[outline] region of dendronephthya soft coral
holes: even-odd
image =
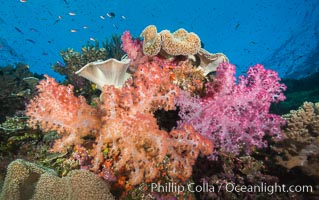
[[[181,120],[178,125],[190,124],[202,135],[214,141],[215,146],[218,151],[226,152],[236,154],[243,152],[248,154],[255,148],[266,147],[266,142],[263,136],[268,135],[277,139],[281,139],[281,126],[286,121],[279,116],[269,113],[270,104],[285,100],[283,93],[287,86],[279,83],[280,80],[277,73],[271,70],[267,70],[261,65],[257,65],[249,68],[247,72],[247,76],[240,76],[237,85],[235,75],[235,66],[228,63],[222,63],[217,69],[217,73],[213,81],[207,84],[207,88],[206,95],[202,98],[191,97],[188,93],[184,92],[178,97],[177,103],[181,109],[180,114]]]
[[[192,167],[200,153],[205,156],[213,154],[213,143],[218,151],[224,151],[237,154],[241,151],[248,153],[255,147],[262,147],[266,145],[263,137],[267,134],[280,139],[280,126],[284,121],[277,115],[269,114],[270,103],[284,100],[282,92],[286,87],[279,83],[278,75],[274,71],[266,70],[260,65],[250,68],[246,77],[241,77],[236,85],[234,74],[236,68],[228,62],[227,56],[220,54],[211,54],[201,48],[199,39],[197,35],[189,33],[183,29],[171,34],[168,30],[159,35],[153,27],[149,27],[145,31],[151,30],[150,34],[143,31],[145,41],[133,40],[129,32],[125,32],[122,37],[122,47],[130,60],[129,65],[131,76],[128,80],[121,78],[118,85],[108,85],[109,81],[100,81],[101,97],[95,101],[95,107],[88,105],[83,97],[74,97],[72,86],[61,86],[50,77],[40,82],[38,96],[28,105],[27,114],[30,118],[29,124],[34,127],[38,125],[44,131],[55,130],[63,137],[54,144],[53,151],[63,151],[76,145],[76,149],[81,149],[89,154],[91,163],[84,165],[105,178],[114,180],[114,175],[122,185],[128,189],[133,185],[159,180],[164,176],[170,181],[181,182],[186,181],[192,174]],[[176,128],[168,132],[160,129],[154,116],[155,111],[160,109],[165,111],[174,110],[176,102],[180,109],[181,120]],[[217,74],[210,83],[203,87],[209,73],[216,70],[218,65]],[[192,97],[196,93],[201,94],[203,98]],[[156,44],[148,43],[152,38],[156,39]],[[178,46],[177,52],[167,49]],[[91,72],[96,65],[91,65],[87,69]],[[183,42],[179,44],[179,38],[185,36]],[[191,49],[183,51],[183,46]],[[196,76],[188,73],[196,71]],[[153,50],[154,44],[155,52],[143,52]],[[106,70],[97,70],[95,74]],[[190,95],[183,89],[192,92]],[[182,80],[185,76],[187,81]]]
[[[64,136],[56,142],[53,151],[63,151],[72,146],[84,144],[84,137],[88,136],[96,138],[94,144],[87,147],[93,159],[91,169],[103,177],[103,172],[116,174],[126,177],[127,185],[134,185],[144,182],[148,182],[161,175],[158,166],[165,158],[169,158],[169,163],[165,169],[171,178],[175,178],[182,181],[186,180],[191,176],[192,166],[200,152],[206,155],[212,153],[212,142],[199,135],[191,126],[185,126],[178,130],[174,130],[170,133],[159,129],[153,114],[157,109],[171,110],[175,108],[174,101],[176,96],[179,92],[179,88],[170,82],[169,73],[155,63],[149,63],[138,67],[132,79],[128,80],[121,89],[110,85],[104,85],[100,100],[97,100],[97,107],[93,108],[86,103],[83,97],[74,97],[72,85],[62,86],[49,77],[40,82],[38,96],[28,105],[27,114],[30,118],[29,123],[34,127],[38,124],[43,131],[55,130]]]

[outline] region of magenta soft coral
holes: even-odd
[[[282,101],[286,98],[283,93],[287,86],[279,83],[280,80],[277,73],[273,71],[264,69],[263,65],[257,65],[250,68],[247,72],[247,76],[240,76],[238,84],[236,84],[235,71],[235,66],[227,63],[223,63],[218,67],[216,76],[213,81],[207,85],[207,94],[203,99],[192,97],[187,93],[183,91],[177,101],[181,109],[180,116],[182,120],[178,122],[180,127],[186,124],[191,124],[200,133],[204,136],[214,141],[215,147],[220,151],[231,153],[238,154],[242,151],[249,154],[254,147],[261,148],[267,145],[263,137],[267,134],[277,139],[281,138],[280,126],[285,122],[280,116],[269,113],[271,103]]]

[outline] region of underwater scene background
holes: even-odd
[[[57,0],[51,1],[29,0],[1,1],[0,14],[0,200],[49,199],[270,199],[319,199],[319,0],[296,0],[262,1],[244,0],[213,1],[206,0],[192,1],[80,0]]]

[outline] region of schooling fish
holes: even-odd
[[[30,39],[26,39],[26,41],[31,42],[29,43],[35,44],[36,42]]]
[[[111,12],[110,12],[106,14],[109,18],[114,18],[115,17],[115,13]]]
[[[20,28],[14,27],[16,31],[17,31],[22,34],[24,33],[19,29]]]
[[[113,24],[113,27],[116,29],[118,29],[118,26],[115,24]]]
[[[62,20],[63,17],[62,16],[58,16],[58,19],[54,21],[53,25],[57,24],[58,22]]]

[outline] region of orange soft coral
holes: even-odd
[[[134,95],[137,97],[133,113],[139,110],[143,110],[147,112],[152,112],[158,110],[158,109],[171,110],[175,109],[174,101],[175,97],[179,94],[179,88],[171,82],[170,76],[169,72],[168,72],[155,63],[147,63],[139,66],[133,76],[134,80],[133,86],[129,88],[133,90]]]
[[[83,96],[75,97],[73,93],[73,85],[63,86],[59,85],[54,79],[45,75],[46,79],[41,81],[37,87],[39,94],[31,101],[27,107],[26,115],[30,117],[29,121],[29,125],[34,128],[38,126],[44,131],[56,131],[64,137],[55,142],[53,150],[56,151],[63,151],[65,148],[74,144],[82,144],[82,137],[89,135],[92,130],[97,129],[100,123],[96,110],[87,104],[85,99]]]
[[[211,142],[202,137],[190,126],[186,126],[182,129],[169,132],[160,130],[153,112],[159,109],[170,110],[175,108],[174,101],[176,96],[179,92],[179,88],[171,82],[168,71],[153,63],[148,63],[138,67],[132,79],[128,80],[121,89],[106,84],[103,88],[101,96],[96,108],[88,106],[83,97],[73,97],[73,86],[60,86],[53,79],[48,77],[38,86],[39,95],[29,104],[27,114],[30,118],[30,125],[34,127],[37,123],[44,131],[55,130],[63,136],[55,145],[54,150],[61,151],[65,148],[77,144],[81,144],[83,136],[89,135],[91,131],[95,130],[92,135],[95,139],[94,145],[87,145],[88,151],[93,159],[90,168],[103,177],[117,175],[122,182],[124,176],[127,186],[134,185],[153,180],[161,175],[161,170],[159,166],[165,160],[169,160],[167,171],[170,177],[184,181],[191,177],[192,167],[200,151],[206,155],[211,153],[212,147]]]

